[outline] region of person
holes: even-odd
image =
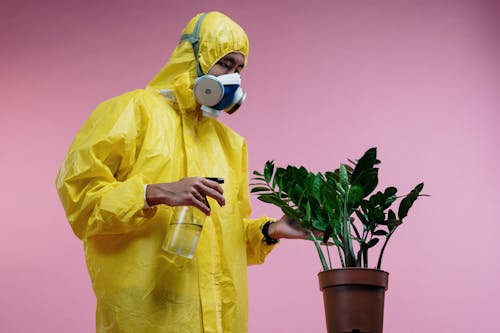
[[[96,332],[247,332],[247,265],[262,264],[279,238],[305,238],[308,234],[295,221],[285,216],[276,221],[265,216],[255,219],[250,219],[251,209],[249,198],[246,141],[216,118],[225,107],[201,104],[194,87],[197,79],[212,79],[230,75],[233,84],[247,64],[249,45],[245,31],[230,18],[219,12],[197,14],[183,30],[182,38],[167,63],[145,89],[139,89],[105,101],[97,107],[77,134],[57,175],[56,186],[72,230],[83,241],[87,267],[97,301]],[[162,245],[176,206],[194,206],[207,215],[194,257],[189,261],[162,250]],[[206,177],[223,177],[224,185],[220,184]],[[211,92],[203,87],[201,95]]]

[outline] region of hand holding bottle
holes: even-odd
[[[146,201],[151,206],[161,204],[165,204],[169,206],[191,206],[195,207],[207,215],[210,215],[210,208],[206,197],[210,197],[217,201],[221,206],[225,206],[225,199],[223,195],[223,190],[219,183],[223,183],[223,178],[217,178],[191,177],[186,177],[176,182],[170,183],[151,184],[147,186],[146,195]]]

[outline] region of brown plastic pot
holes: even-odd
[[[388,273],[382,270],[363,268],[347,268],[343,269],[335,269],[318,273],[320,289],[323,293],[326,320],[328,333],[383,333],[383,327],[384,301],[385,292],[388,286]]]

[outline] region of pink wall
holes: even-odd
[[[188,19],[201,10],[218,9],[230,15],[247,30],[251,43],[250,63],[242,78],[249,97],[242,111],[222,119],[248,138],[251,170],[261,169],[265,161],[273,158],[278,165],[301,164],[318,171],[336,168],[341,161],[357,157],[371,146],[379,146],[382,183],[398,185],[403,193],[422,179],[432,197],[419,200],[407,221],[390,243],[383,268],[391,273],[385,313],[385,332],[500,332],[499,307],[498,221],[493,216],[498,205],[500,124],[500,4],[496,1],[248,1],[244,4],[219,0],[214,6],[200,5],[198,1],[123,1],[112,6],[103,1],[44,1],[18,2],[11,0],[0,4],[1,184],[2,230],[0,234],[0,332],[93,332],[95,301],[86,272],[81,244],[71,233],[59,203],[53,183],[59,165],[73,137],[92,109],[102,100],[145,85],[167,59]],[[250,268],[250,332],[321,332],[325,329],[322,302],[316,275],[320,267],[311,243],[303,241],[283,241],[264,266]],[[280,215],[276,210],[254,201],[255,217],[264,213]]]

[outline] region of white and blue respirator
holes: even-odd
[[[203,75],[195,79],[193,90],[196,100],[200,105],[204,116],[213,117],[217,118],[222,110],[230,114],[234,113],[242,104],[245,100],[246,94],[240,86],[241,82],[240,74],[236,73],[217,76],[209,75]]]
[[[203,13],[198,20],[192,34],[186,34],[182,36],[180,42],[187,40],[192,44],[196,61],[198,77],[194,81],[193,92],[196,99],[200,105],[204,116],[216,118],[220,115],[222,110],[230,114],[234,113],[242,104],[246,98],[246,94],[241,87],[241,79],[238,73],[227,74],[218,76],[209,75],[202,72],[198,59],[199,43],[199,32],[201,24],[207,13]]]

